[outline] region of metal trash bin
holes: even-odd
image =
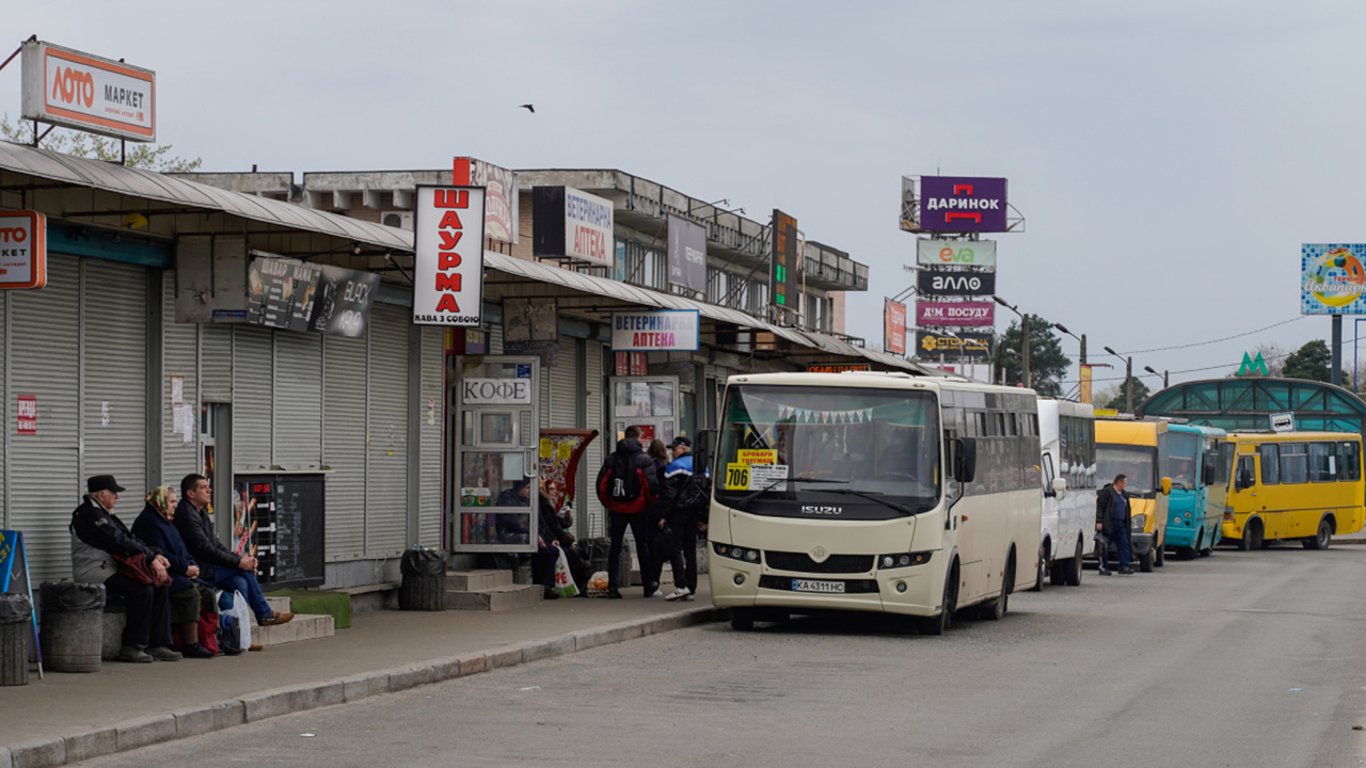
[[[405,551],[401,559],[400,568],[402,577],[398,597],[400,610],[445,611],[447,583],[445,555],[441,551],[415,548]]]
[[[106,595],[104,585],[63,581],[41,583],[41,632],[42,656],[47,669],[60,672],[96,672],[100,670],[102,653],[103,609]]]
[[[12,594],[0,594],[0,686],[28,685],[29,679],[30,638],[32,634],[31,619],[31,603],[26,595]]]

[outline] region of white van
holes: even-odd
[[[1053,586],[1081,584],[1083,558],[1094,552],[1096,469],[1096,449],[1093,405],[1041,398],[1037,401],[1039,420],[1040,454],[1040,473],[1043,485],[1039,568],[1033,589],[1041,591],[1046,573]]]

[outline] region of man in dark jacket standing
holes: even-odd
[[[608,511],[610,540],[608,598],[618,599],[622,597],[619,590],[619,566],[624,535],[629,525],[635,539],[641,574],[651,573],[648,543],[653,533],[648,528],[646,517],[642,512],[659,491],[659,482],[654,464],[640,446],[638,429],[632,425],[626,429],[614,452],[608,457],[598,475],[596,486],[598,498]],[[653,585],[645,584],[645,596],[649,598]]]
[[[1125,489],[1127,484],[1126,474],[1118,474],[1112,483],[1105,486],[1098,493],[1097,501],[1096,526],[1116,548],[1118,555],[1121,575],[1129,575],[1133,574],[1129,541],[1129,531],[1131,523],[1131,500]],[[1099,572],[1103,575],[1110,575],[1107,566],[1108,552],[1101,552],[1099,556]]]
[[[175,510],[173,523],[191,554],[201,569],[201,578],[223,590],[240,592],[246,599],[259,624],[265,626],[285,623],[293,619],[293,614],[284,612],[274,613],[265,599],[255,573],[257,562],[253,556],[236,554],[217,539],[213,523],[207,513],[212,491],[207,479],[203,475],[191,474],[183,478],[181,484],[182,498]]]

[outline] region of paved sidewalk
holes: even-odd
[[[323,706],[630,639],[716,619],[720,613],[711,608],[709,588],[704,574],[697,599],[683,603],[641,598],[639,587],[628,590],[624,600],[562,599],[508,612],[366,612],[355,614],[352,627],[331,638],[288,644],[238,656],[145,665],[105,662],[97,674],[48,673],[42,682],[33,671],[30,685],[0,688],[0,766],[56,765],[319,706]]]

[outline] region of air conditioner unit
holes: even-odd
[[[386,211],[381,214],[381,222],[383,225],[405,229],[411,231],[414,227],[414,215],[412,211]]]

